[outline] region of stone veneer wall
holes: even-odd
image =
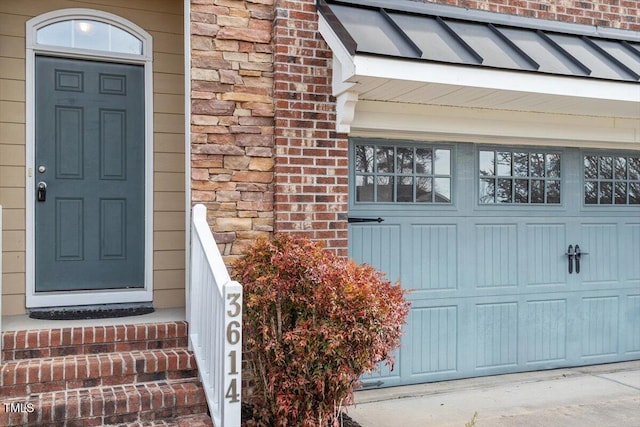
[[[272,0],[191,0],[191,167],[192,203],[205,203],[208,209],[209,220],[226,262],[240,255],[247,246],[258,237],[268,237],[273,230],[274,158],[273,58],[272,29],[274,13]]]

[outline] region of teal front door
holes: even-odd
[[[394,370],[384,369],[362,379],[365,386],[391,386],[496,374],[640,359],[640,153],[595,151],[566,148],[513,147],[355,139],[351,143],[351,196],[349,236],[349,254],[359,262],[366,262],[386,272],[391,280],[398,280],[410,291],[411,309]]]
[[[144,72],[142,66],[36,56],[35,95],[36,104],[35,117],[35,292],[144,288],[145,190]]]

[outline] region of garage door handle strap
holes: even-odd
[[[575,255],[573,247],[573,245],[569,245],[568,248],[567,252],[564,254],[568,256],[568,270],[569,274],[573,274],[573,259]]]
[[[348,222],[351,223],[355,223],[372,222],[376,222],[380,223],[384,221],[384,219],[380,217],[376,218],[364,218],[352,217],[348,217]]]

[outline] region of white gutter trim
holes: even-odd
[[[468,87],[521,92],[536,94],[542,94],[631,102],[640,102],[640,84],[631,82],[623,82],[535,73],[519,72],[501,69],[493,69],[445,64],[422,61],[410,61],[396,58],[380,57],[365,55],[357,55],[352,59],[355,66],[355,72],[352,79],[360,77],[375,77],[387,79],[411,81]]]

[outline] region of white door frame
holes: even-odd
[[[116,15],[101,11],[89,9],[63,9],[40,15],[27,21],[26,26],[26,262],[26,304],[27,308],[137,302],[151,302],[153,298],[153,123],[152,36],[136,24]],[[122,289],[91,291],[69,291],[36,293],[35,288],[35,117],[35,57],[38,54],[68,58],[96,60],[118,63],[143,65],[144,69],[145,99],[145,244],[144,288],[139,289]],[[141,40],[143,45],[142,54],[138,55],[37,44],[36,31],[53,23],[72,19],[85,19],[103,22],[120,28]]]

